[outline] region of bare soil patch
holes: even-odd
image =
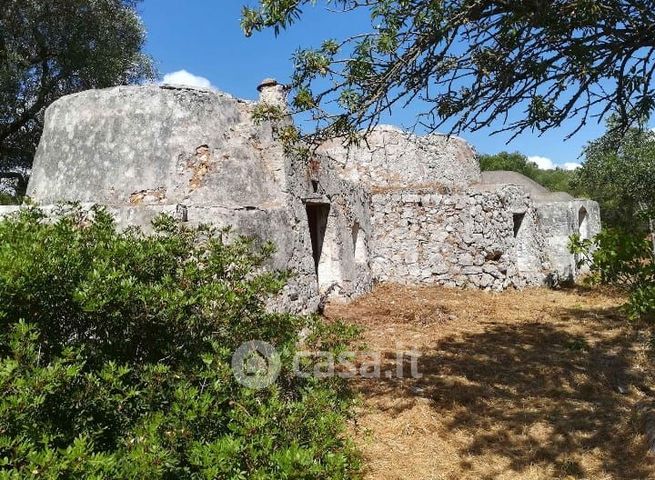
[[[326,317],[344,319],[364,326],[364,342],[370,351],[382,351],[387,370],[394,370],[395,351],[414,349],[422,353],[418,363],[422,378],[357,379],[353,381],[363,400],[352,426],[353,434],[365,457],[367,479],[422,479],[551,479],[555,478],[626,479],[655,478],[655,463],[648,449],[638,405],[653,401],[653,375],[647,329],[628,324],[620,310],[622,300],[617,294],[579,289],[556,291],[538,289],[498,294],[431,287],[414,288],[385,286],[349,305],[328,304]]]

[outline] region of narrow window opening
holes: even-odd
[[[360,226],[358,222],[354,222],[352,229],[353,254],[355,254],[357,244],[360,230]]]
[[[578,221],[578,229],[581,239],[588,239],[589,237],[588,214],[586,209],[583,207],[579,210]]]
[[[352,228],[353,254],[354,259],[356,264],[363,264],[367,263],[367,248],[365,242],[365,233],[358,222],[355,222]]]
[[[513,217],[513,230],[514,238],[518,237],[520,231],[525,217],[525,213],[520,213],[518,214],[514,214]]]
[[[306,206],[312,249],[313,257],[315,268],[317,276],[324,243],[330,209],[329,204],[314,204]]]
[[[312,189],[313,193],[318,193],[319,186],[319,182],[315,180],[313,180],[311,181]]]

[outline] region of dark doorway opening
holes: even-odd
[[[330,209],[330,204],[307,204],[306,209],[310,234],[315,270],[318,276],[318,270],[324,243]]]
[[[525,217],[525,213],[519,213],[513,215],[513,226],[514,238],[518,237],[523,222]]]

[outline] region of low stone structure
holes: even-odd
[[[598,204],[551,193],[522,176],[508,172],[481,173],[474,150],[462,139],[440,135],[416,136],[388,126],[377,127],[362,146],[346,148],[337,140],[324,144],[309,161],[288,157],[277,140],[271,122],[254,123],[252,115],[257,103],[240,100],[223,93],[184,87],[133,86],[88,91],[62,98],[49,107],[28,190],[31,200],[43,205],[66,201],[106,205],[121,225],[147,225],[158,213],[170,213],[183,222],[233,226],[235,232],[273,241],[278,248],[270,267],[291,270],[295,275],[279,299],[279,307],[293,311],[312,311],[328,296],[350,297],[370,290],[374,282],[428,283],[496,289],[542,284],[554,278],[574,278],[576,262],[565,247],[569,236],[578,230],[588,237],[599,231]],[[285,89],[269,78],[259,86],[261,101],[283,107]]]
[[[570,194],[563,192],[552,192],[530,179],[516,172],[496,171],[498,172],[482,172],[482,183],[496,189],[503,185],[514,185],[518,186],[528,193],[533,203],[533,208],[536,214],[541,236],[545,243],[545,251],[549,264],[550,273],[548,275],[548,280],[571,280],[581,273],[576,266],[576,259],[569,251],[568,246],[570,237],[577,233],[584,239],[589,239],[596,235],[601,230],[599,203],[590,200],[573,198]]]

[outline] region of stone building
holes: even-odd
[[[158,213],[170,213],[183,222],[233,226],[236,232],[275,242],[277,250],[270,267],[291,270],[295,275],[279,299],[280,307],[294,311],[314,310],[327,296],[350,297],[370,290],[374,282],[427,283],[495,289],[543,284],[549,281],[576,277],[575,260],[567,251],[568,236],[578,231],[588,238],[600,229],[598,204],[549,191],[514,172],[481,172],[474,150],[462,139],[440,135],[416,136],[392,127],[378,126],[362,146],[346,148],[336,139],[323,145],[309,161],[290,158],[276,139],[270,122],[254,123],[251,113],[257,104],[213,91],[174,86],[131,86],[87,91],[62,98],[49,107],[28,190],[31,199],[42,206],[65,201],[107,205],[120,225],[148,225]],[[284,106],[285,89],[269,78],[260,85],[261,101]]]

